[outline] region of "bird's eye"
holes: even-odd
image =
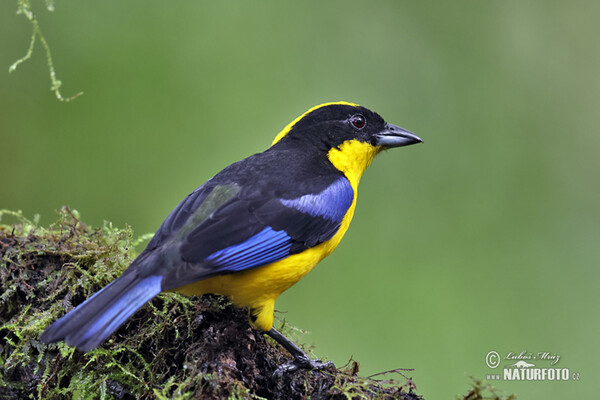
[[[358,129],[361,129],[365,127],[366,123],[366,120],[363,115],[357,114],[350,118],[350,123],[351,121],[352,125]]]

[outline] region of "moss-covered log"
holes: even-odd
[[[109,223],[95,230],[81,222],[77,213],[64,207],[55,223],[46,229],[14,212],[0,211],[4,225],[0,225],[0,399],[38,398],[43,399],[155,399],[244,399],[249,398],[284,399],[307,398],[315,399],[386,398],[419,399],[411,380],[398,373],[391,379],[378,380],[358,376],[358,364],[351,360],[344,368],[312,372],[298,371],[274,380],[271,376],[279,364],[290,361],[290,356],[276,344],[249,326],[246,311],[235,308],[224,298],[213,296],[190,299],[174,293],[163,293],[133,316],[100,347],[85,354],[63,344],[45,345],[39,341],[40,334],[50,323],[72,309],[121,273],[135,256],[135,246],[143,240],[134,240],[131,228],[117,229]],[[299,331],[279,321],[280,328],[289,336],[298,339]]]

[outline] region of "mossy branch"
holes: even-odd
[[[191,299],[174,293],[163,293],[136,313],[101,346],[84,354],[62,343],[49,345],[39,342],[39,335],[50,323],[72,309],[123,272],[136,255],[135,244],[140,244],[128,226],[120,230],[107,221],[99,228],[92,228],[81,222],[79,213],[63,207],[57,221],[48,227],[38,226],[39,216],[29,220],[20,212],[0,210],[0,356],[0,399],[36,398],[41,399],[79,398],[84,399],[110,398],[131,399],[262,399],[328,398],[335,399],[419,399],[414,384],[402,371],[390,371],[387,376],[396,375],[393,379],[358,376],[358,363],[351,361],[342,368],[314,372],[296,371],[275,380],[273,373],[281,363],[292,361],[290,355],[271,340],[249,326],[246,311],[233,307],[224,297],[212,296]],[[298,343],[302,331],[278,320],[278,328]]]
[[[29,20],[32,25],[32,33],[29,47],[27,53],[21,58],[15,61],[9,68],[9,73],[12,73],[23,62],[31,58],[35,46],[36,40],[38,37],[45,51],[50,74],[51,84],[50,90],[52,90],[60,101],[67,102],[73,100],[84,93],[80,92],[70,97],[63,97],[60,91],[60,89],[62,82],[57,79],[51,52],[48,44],[39,26],[38,20],[32,10],[31,5],[29,0],[18,0],[17,14],[22,14]],[[47,9],[50,11],[54,11],[54,0],[45,0]]]

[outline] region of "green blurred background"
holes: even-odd
[[[385,152],[364,175],[354,222],[337,252],[281,298],[276,306],[290,322],[311,332],[304,340],[315,345],[315,353],[342,366],[352,355],[365,375],[396,368],[415,368],[409,374],[427,399],[451,398],[468,390],[469,374],[482,379],[495,371],[484,365],[487,352],[547,351],[562,356],[558,366],[582,373],[580,382],[495,382],[495,386],[524,398],[590,398],[597,393],[600,322],[598,318],[600,159],[599,111],[600,107],[600,2],[502,1],[424,2],[407,1],[201,2],[95,1],[57,2],[54,14],[47,11],[41,1],[32,1],[52,52],[65,97],[84,90],[85,94],[71,103],[59,103],[51,93],[45,57],[39,45],[31,59],[9,75],[7,67],[27,51],[31,27],[25,17],[15,15],[16,0],[0,4],[0,139],[1,171],[0,208],[21,209],[29,218],[38,212],[47,224],[63,204],[79,210],[85,222],[96,225],[107,219],[119,226],[130,223],[138,234],[154,231],[181,198],[228,164],[266,148],[281,128],[314,104],[344,99],[373,108],[388,120],[420,134],[425,144]]]

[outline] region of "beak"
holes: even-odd
[[[374,135],[375,139],[375,145],[387,148],[406,146],[423,142],[423,140],[413,133],[396,125],[386,124],[384,129]]]

